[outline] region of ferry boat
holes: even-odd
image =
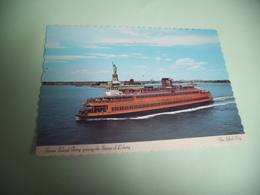
[[[187,86],[177,85],[172,85],[172,79],[166,78],[162,78],[162,85],[157,87],[155,86],[145,86],[141,88],[127,88],[111,87],[107,89],[104,96],[100,96],[95,98],[90,98],[86,100],[88,101],[82,103],[83,107],[76,115],[76,120],[81,120],[101,118],[118,118],[133,117],[155,113],[178,110],[199,106],[212,103],[213,99],[211,94],[209,91],[205,91],[203,88],[192,84]]]

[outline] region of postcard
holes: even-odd
[[[47,26],[39,109],[36,154],[40,156],[81,155],[119,153],[161,151],[200,147],[219,146],[242,143],[246,143],[246,136],[241,122],[218,36],[218,31],[212,30],[145,28],[113,27],[75,26],[56,26]]]

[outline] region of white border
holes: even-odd
[[[157,141],[139,142],[114,143],[104,144],[77,145],[68,145],[46,146],[36,146],[36,155],[41,156],[63,156],[61,155],[68,156],[72,155],[75,156],[81,155],[104,154],[124,153],[139,152],[162,151],[169,150],[173,150],[189,148],[195,148],[213,146],[225,146],[233,144],[239,144],[247,142],[246,135],[244,134],[235,134],[233,135],[228,135],[207,137],[189,138],[184,139],[164,140]]]

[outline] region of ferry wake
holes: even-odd
[[[162,78],[162,85],[157,87],[153,86],[145,86],[141,88],[120,88],[116,86],[112,86],[107,88],[104,96],[100,96],[95,98],[90,98],[85,102],[83,102],[83,108],[79,110],[78,114],[76,114],[76,120],[82,120],[100,118],[119,118],[140,116],[154,113],[172,111],[186,109],[208,104],[212,104],[213,100],[211,93],[196,85],[189,85],[185,86],[172,84],[172,79],[166,78]]]

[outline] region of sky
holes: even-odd
[[[171,78],[174,80],[192,80],[196,79],[203,80],[220,80],[229,79],[218,37],[217,31],[213,30],[172,29],[116,27],[71,26],[57,26],[47,26],[42,80],[51,82],[60,81],[111,81],[113,72],[112,62],[117,66],[117,73],[120,81],[128,81],[132,79],[139,81],[161,80],[161,78]]]

